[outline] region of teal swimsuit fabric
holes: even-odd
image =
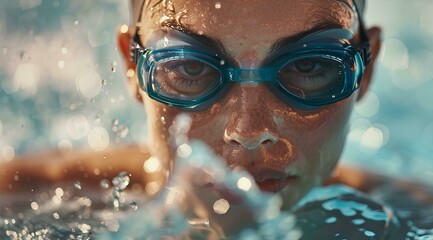
[[[305,240],[310,239],[358,239],[393,239],[392,236],[400,232],[401,226],[399,221],[391,209],[380,203],[371,199],[368,195],[343,185],[332,185],[332,186],[316,188],[300,201],[295,208],[294,212],[297,217],[297,225],[301,230],[303,234],[301,239]]]

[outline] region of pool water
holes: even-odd
[[[255,186],[254,181],[248,173],[240,171],[230,171],[221,160],[202,142],[180,142],[177,160],[177,166],[168,184],[159,195],[151,199],[143,193],[127,190],[130,181],[128,172],[121,172],[109,182],[105,179],[101,181],[100,188],[96,191],[80,192],[83,186],[77,182],[63,188],[47,189],[36,195],[27,195],[28,199],[20,199],[13,195],[2,198],[2,206],[0,214],[0,239],[160,239],[168,237],[181,237],[185,239],[220,239],[219,233],[210,227],[208,218],[188,218],[182,213],[180,199],[185,190],[184,185],[188,184],[181,174],[198,166],[214,177],[215,183],[221,184],[242,197],[243,203],[250,208],[256,221],[254,226],[235,233],[235,239],[399,239],[403,236],[407,239],[433,239],[433,224],[432,211],[417,205],[409,204],[410,199],[405,199],[396,190],[380,191],[369,196],[343,185],[336,185],[315,188],[294,207],[292,212],[280,211],[281,199],[278,194],[274,195],[262,192]],[[231,207],[229,202],[219,199],[213,206],[213,211],[223,216]],[[375,197],[390,200],[391,206],[382,205]],[[239,181],[246,182],[250,181],[251,185],[239,185]]]

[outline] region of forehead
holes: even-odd
[[[355,22],[356,16],[352,8],[352,0],[225,0],[208,1],[196,0],[151,0],[146,2],[143,10],[142,21],[143,31],[147,31],[160,28],[168,23],[174,23],[179,24],[198,34],[202,34],[220,41],[229,52],[236,55],[236,52],[247,52],[242,48],[256,49],[255,53],[260,51],[260,47],[264,49],[268,47],[278,39],[289,37],[308,30],[319,25],[332,25],[351,30]]]

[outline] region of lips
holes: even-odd
[[[295,183],[298,181],[298,177],[294,175],[289,175],[286,173],[278,170],[270,169],[262,169],[251,173],[252,174],[257,184],[261,191],[268,192],[273,192],[275,193],[280,191],[286,187],[287,186]]]
[[[299,179],[295,176],[291,176],[281,179],[268,179],[257,183],[261,191],[268,192],[273,192],[275,193],[280,191],[285,188],[285,187],[294,183]]]

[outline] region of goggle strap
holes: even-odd
[[[371,62],[371,47],[368,35],[367,36],[366,30],[363,19],[363,16],[360,8],[364,7],[358,5],[361,3],[357,3],[360,1],[354,1],[355,7],[356,10],[358,15],[360,27],[360,37],[361,42],[360,46],[358,50],[362,58],[365,67],[366,66]]]

